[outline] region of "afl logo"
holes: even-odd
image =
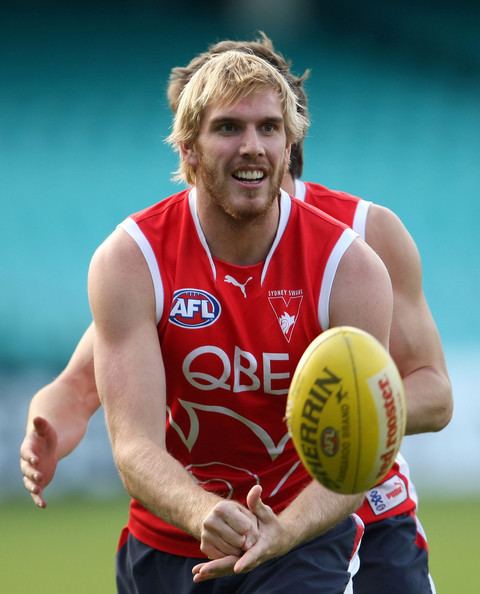
[[[214,323],[219,317],[221,313],[221,306],[218,300],[208,292],[196,289],[187,288],[178,290],[174,292],[171,311],[169,317],[169,321],[178,326],[185,328],[200,328],[208,326]]]
[[[330,427],[326,427],[322,432],[320,438],[320,442],[321,448],[325,455],[329,457],[333,457],[337,453],[338,449],[338,436],[337,432],[334,428]]]

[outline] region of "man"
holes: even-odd
[[[427,375],[436,399],[424,397],[426,388],[406,390],[409,395],[409,431],[437,430],[447,422],[450,412],[450,396],[448,380],[436,331],[421,291],[421,281],[417,254],[413,243],[402,225],[388,210],[372,205],[367,212],[366,204],[353,197],[310,184],[304,186],[296,181],[297,196],[300,190],[309,202],[321,203],[321,207],[351,225],[355,222],[362,234],[367,230],[367,239],[386,260],[392,277],[395,293],[395,311],[398,317],[399,336],[408,332],[411,339],[404,349],[401,340],[395,340],[395,327],[391,344],[397,353],[396,361],[412,388],[423,385],[422,375]],[[83,407],[82,418],[76,423],[72,434],[63,434],[54,456],[66,452],[80,439],[88,418],[98,405],[91,369],[91,355],[85,355],[89,350],[92,332],[89,330],[64,373],[38,395],[37,402],[47,402],[46,395],[68,404],[72,398],[76,407],[80,401]],[[386,528],[387,535],[392,533],[391,520],[383,519],[381,512],[376,518],[370,510],[374,523],[369,524],[363,547],[365,554],[361,558],[368,563],[363,564],[358,579],[365,575],[367,584],[372,584],[372,570],[378,576],[385,575],[386,560],[375,549],[379,537]],[[222,42],[211,48],[212,53],[243,46],[267,59],[286,76],[307,109],[302,87],[303,78],[293,77],[282,57],[274,53],[270,42],[265,38],[259,43]],[[186,69],[174,69],[169,90],[169,97],[172,107],[176,106],[179,92],[194,71],[208,55],[204,54],[195,60]],[[37,449],[39,444],[54,444],[55,434],[39,420],[38,430],[52,439],[37,440],[36,451],[45,460],[49,457]],[[302,155],[300,143],[295,146],[297,156],[291,161],[291,171],[297,175],[301,174]],[[57,411],[53,405],[47,415],[55,426],[62,427],[57,405]],[[53,462],[48,469],[42,468],[42,486],[47,485],[55,466]],[[399,493],[403,499],[397,507],[401,512],[408,504],[412,510],[412,500],[406,502],[406,488]],[[29,443],[35,432],[28,436],[24,445],[25,457],[29,458],[32,453]],[[287,176],[282,185],[293,193],[293,180]],[[27,488],[37,491],[42,487],[25,478]],[[405,533],[405,520],[394,528],[397,534]],[[45,505],[40,493],[33,493],[32,497],[39,505]],[[402,255],[400,259],[392,247],[394,237]],[[390,577],[391,583],[400,583],[396,576]],[[35,400],[30,417],[35,417]],[[364,547],[371,540],[371,552]],[[82,392],[82,397],[75,396],[75,390]],[[411,591],[399,586],[399,592]],[[45,412],[41,404],[38,411]],[[364,591],[380,591],[376,588]],[[383,228],[389,232],[382,235]],[[369,540],[369,529],[373,536]],[[411,564],[414,560],[403,560]],[[398,576],[406,574],[400,570]],[[410,283],[404,283],[410,277]],[[414,401],[418,399],[420,406]]]
[[[182,93],[170,140],[181,154],[179,177],[194,186],[128,219],[95,253],[89,275],[89,296],[95,324],[95,371],[117,466],[132,499],[128,541],[120,553],[119,586],[127,591],[153,591],[196,591],[182,585],[193,569],[195,584],[216,577],[209,591],[287,592],[300,583],[302,591],[345,592],[350,578],[349,560],[357,535],[355,521],[343,518],[357,506],[360,498],[335,495],[310,479],[285,434],[284,411],[289,382],[299,358],[312,339],[328,325],[353,325],[363,328],[388,345],[392,308],[391,282],[381,260],[345,226],[290,199],[280,188],[290,155],[290,145],[304,136],[307,121],[297,112],[295,96],[283,77],[270,65],[257,57],[234,51],[214,56],[194,74]],[[295,326],[287,336],[276,315],[291,305]],[[216,561],[204,565],[199,560],[201,553]],[[277,573],[287,565],[288,578]]]

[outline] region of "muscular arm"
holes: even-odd
[[[92,261],[89,277],[89,296],[95,323],[95,369],[98,389],[104,408],[114,456],[120,475],[130,495],[138,500],[153,513],[201,540],[204,520],[215,506],[228,506],[234,529],[227,536],[220,527],[220,536],[210,538],[210,548],[204,553],[216,556],[237,552],[244,543],[242,530],[247,531],[254,519],[253,514],[234,502],[227,502],[197,485],[184,467],[167,452],[165,445],[166,403],[165,375],[156,324],[154,294],[151,278],[144,258],[134,241],[122,230],[118,229],[97,251]]]
[[[72,451],[79,443],[84,435],[90,418],[100,405],[95,383],[93,364],[93,326],[90,326],[82,337],[66,367],[57,378],[37,392],[32,399],[29,409],[25,436],[20,449],[22,471],[25,485],[36,505],[42,508],[46,506],[43,491],[53,478],[58,461]]]
[[[407,400],[407,434],[441,430],[450,420],[453,408],[451,388],[439,334],[424,295],[422,287],[422,275],[420,259],[415,243],[399,219],[388,209],[377,206],[371,206],[367,220],[366,239],[385,264],[391,277],[394,295],[394,311],[390,342],[390,351],[404,380]]]
[[[285,554],[294,547],[325,532],[358,508],[363,499],[363,494],[352,496],[340,495],[328,490],[316,482],[312,482],[296,497],[288,507],[277,516],[260,500],[261,488],[256,486],[252,489],[247,499],[248,506],[258,516],[260,537],[255,545],[239,558],[230,557],[195,566],[193,570],[195,583],[234,572],[248,571],[269,559]],[[332,288],[329,313],[331,326],[352,325],[368,331],[388,347],[393,305],[392,287],[388,273],[379,257],[361,240],[354,240],[340,262]]]

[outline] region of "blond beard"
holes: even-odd
[[[270,209],[272,205],[279,195],[282,181],[287,168],[287,163],[285,157],[278,171],[271,178],[271,182],[267,201],[263,208],[246,211],[239,211],[231,208],[228,198],[229,194],[225,191],[223,182],[218,182],[215,167],[211,167],[208,161],[204,156],[198,149],[198,163],[196,175],[198,180],[199,175],[211,202],[221,208],[233,219],[239,221],[249,221],[265,215]],[[255,188],[251,190],[245,190],[246,196],[255,198]]]

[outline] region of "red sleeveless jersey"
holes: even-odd
[[[311,480],[301,464],[288,434],[284,418],[288,388],[297,363],[309,343],[328,326],[329,297],[337,266],[346,250],[357,235],[350,228],[322,212],[281,193],[279,227],[271,249],[264,262],[250,266],[236,266],[212,257],[200,225],[196,209],[196,190],[183,191],[127,219],[121,225],[135,240],[146,258],[153,280],[157,310],[158,332],[166,370],[167,404],[166,442],[169,453],[181,462],[199,484],[221,496],[234,498],[244,504],[247,493],[254,484],[262,484],[264,501],[277,513],[286,507]],[[189,535],[152,514],[134,499],[130,507],[129,529],[136,538],[150,546],[177,555],[202,557],[198,542]]]
[[[300,200],[306,203],[316,207],[350,227],[359,234],[362,239],[365,239],[365,229],[368,211],[371,203],[351,194],[337,190],[333,190],[319,184],[299,180],[295,180],[295,197]]]
[[[417,498],[415,488],[410,479],[409,468],[405,459],[399,454],[392,468],[381,483],[367,493],[366,499],[360,509],[356,512],[366,524],[411,511],[416,508]],[[295,180],[295,197],[327,213],[331,216],[349,226],[364,239],[368,210],[371,203],[353,195],[341,191],[333,190],[319,184]]]

